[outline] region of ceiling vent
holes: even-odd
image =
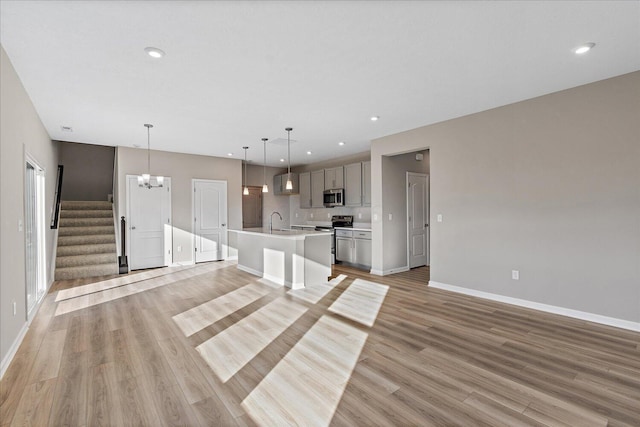
[[[61,126],[62,133],[63,132],[73,132],[73,128],[70,126]]]
[[[286,146],[287,146],[288,141],[286,140],[288,139],[278,138],[276,139],[271,140],[268,142],[275,145]],[[291,139],[290,142],[292,144],[297,143],[298,141]]]

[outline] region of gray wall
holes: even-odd
[[[242,228],[242,175],[241,160],[198,155],[183,154],[151,150],[151,169],[152,175],[161,175],[171,178],[173,241],[173,263],[186,263],[193,262],[193,223],[192,218],[193,194],[192,179],[227,180],[228,228]],[[117,148],[118,216],[126,216],[126,175],[137,175],[147,171],[147,151],[142,149],[129,148],[121,146]],[[233,247],[228,256],[234,256]],[[178,246],[182,246],[182,251],[178,252]]]
[[[430,148],[431,232],[431,281],[637,322],[640,318],[640,71],[491,110],[381,138],[372,142],[372,211],[381,214],[389,203],[389,195],[383,192],[383,155]],[[373,269],[382,269],[393,251],[404,250],[382,242],[387,222],[373,221]],[[511,269],[520,270],[520,281],[511,280]],[[434,221],[437,214],[443,214],[443,223]]]
[[[63,184],[61,194],[62,200],[73,200],[88,201],[92,200],[107,201],[108,195],[113,193],[113,179],[115,148],[113,147],[65,142],[59,142],[59,163],[64,165]]]
[[[24,221],[24,196],[25,152],[35,159],[45,171],[45,218],[48,222],[54,195],[58,160],[57,144],[51,141],[12,65],[4,49],[0,47],[0,221],[1,225],[0,254],[0,356],[4,367],[10,349],[27,323],[26,317],[25,248],[25,233],[18,230],[18,221]],[[50,276],[55,234],[46,224],[46,251],[48,284],[53,280]],[[17,301],[17,314],[13,316],[12,301]]]
[[[407,241],[406,172],[429,174],[429,150],[420,151],[392,156],[385,156],[382,160],[382,173],[384,177],[383,186],[383,193],[386,197],[383,212],[383,218],[385,222],[384,233],[384,245],[398,249],[387,252],[384,261],[384,271],[407,267],[408,263],[406,249]],[[423,154],[423,161],[416,161],[415,157],[418,153]],[[388,221],[389,214],[392,214],[393,221]]]

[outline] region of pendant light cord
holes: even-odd
[[[290,173],[291,175],[290,168],[290,132],[293,130],[291,129],[293,128],[289,127],[285,129],[288,133],[288,177],[290,180]]]

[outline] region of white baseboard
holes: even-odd
[[[238,260],[238,256],[236,255],[234,256],[229,256],[224,260],[229,261]]]
[[[25,322],[22,327],[18,335],[12,344],[7,353],[3,359],[0,365],[0,378],[1,380],[5,373],[22,342],[29,328],[29,322]]]
[[[237,268],[250,274],[255,275],[260,277],[264,277],[263,276],[262,272],[253,269],[240,264],[237,264]]]
[[[370,274],[374,275],[383,276],[408,271],[410,270],[409,266],[405,266],[401,267],[384,270],[382,270],[372,269],[370,270]]]
[[[435,288],[454,292],[509,304],[574,318],[629,330],[640,332],[640,322],[634,322],[577,310],[545,304],[516,298],[465,288],[433,281],[429,281],[429,286]]]

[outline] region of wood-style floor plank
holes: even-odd
[[[139,426],[270,426],[274,425],[395,426],[514,426],[638,426],[640,418],[640,333],[430,288],[428,267],[382,277],[339,265],[334,267],[332,283],[298,292],[272,286],[237,268],[232,261],[146,271],[123,276],[55,282],[0,384],[0,425]]]

